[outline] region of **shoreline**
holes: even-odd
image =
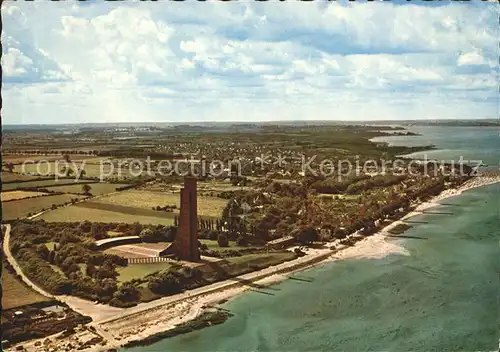
[[[172,296],[168,296],[121,311],[114,317],[94,321],[88,325],[96,331],[85,329],[81,334],[80,342],[90,335],[101,336],[106,341],[106,345],[95,345],[81,351],[107,351],[114,348],[120,348],[133,341],[141,341],[153,335],[173,329],[180,324],[190,322],[209,310],[215,308],[220,305],[252,288],[237,281],[230,279]],[[500,182],[500,175],[485,176],[471,178],[456,188],[447,189],[428,201],[419,204],[411,211],[399,219],[394,221],[374,234],[361,240],[352,246],[346,246],[338,247],[338,240],[328,242],[321,248],[308,248],[305,256],[258,271],[239,276],[257,285],[268,286],[287,280],[289,275],[321,265],[336,261],[350,259],[379,259],[391,254],[410,255],[406,250],[393,241],[385,241],[390,230],[404,221],[414,216],[425,214],[424,211],[439,205],[442,200],[459,195],[468,190],[486,186]],[[38,340],[31,340],[23,344],[29,351],[38,349],[33,345],[37,341],[42,341],[55,335]],[[57,347],[54,351],[65,350],[60,339]],[[73,337],[65,338],[72,343],[76,342]],[[356,237],[355,233],[347,237]],[[333,251],[330,246],[337,246]],[[15,350],[14,346],[8,350]]]

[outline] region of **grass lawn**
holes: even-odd
[[[166,248],[173,243],[171,242],[157,242],[153,243],[140,243],[134,244],[134,246],[142,248],[154,249],[158,250],[162,250]]]
[[[53,250],[54,250],[54,245],[58,242],[46,242],[45,245],[48,248],[46,249]]]
[[[90,208],[82,206],[73,205],[45,213],[39,218],[51,222],[78,222],[86,220],[93,222],[104,222],[108,223],[115,222],[131,223],[138,222],[142,224],[169,225],[173,225],[173,218],[167,217],[159,217],[128,213],[124,213],[117,211],[107,210],[96,208]],[[81,203],[79,205],[84,204],[89,202]]]
[[[295,258],[297,256],[293,253],[288,251],[278,252],[262,253],[250,254],[237,257],[226,258],[230,263],[239,264],[247,264],[260,266],[265,267],[278,264]]]
[[[91,183],[93,184],[88,184],[91,188],[90,193],[95,196],[97,195],[101,195],[109,193],[116,192],[116,188],[126,186],[126,184],[120,184],[98,183]],[[59,186],[51,187],[50,190],[59,192],[68,193],[83,193],[82,189],[82,185],[71,185]]]
[[[207,245],[208,249],[210,250],[219,251],[228,249],[237,250],[245,249],[249,247],[246,247],[238,246],[235,241],[229,241],[229,247],[220,247],[217,241],[215,240],[210,240],[202,239],[199,241],[203,244]]]
[[[26,198],[36,197],[44,195],[46,195],[46,193],[40,192],[20,191],[10,191],[6,192],[2,192],[1,194],[1,198],[3,202],[14,200],[18,200]]]
[[[3,220],[12,220],[18,218],[22,218],[28,215],[29,213],[34,214],[38,212],[42,211],[42,209],[49,209],[53,204],[60,205],[70,201],[73,198],[79,198],[79,196],[66,194],[59,195],[39,197],[30,199],[25,199],[6,202],[2,204],[2,209],[3,213],[2,216]]]
[[[141,278],[159,271],[170,268],[173,264],[166,262],[158,262],[160,263],[138,264],[132,264],[125,267],[116,267],[119,274],[118,278],[118,282],[121,283],[132,280],[132,279]]]
[[[230,276],[236,276],[259,270],[291,260],[296,258],[295,253],[286,251],[284,252],[276,252],[266,253],[250,254],[238,257],[225,258],[228,263],[224,269]]]
[[[60,274],[62,277],[66,277],[66,275],[62,270],[62,269],[58,267],[59,266],[53,264],[49,264],[52,269],[56,272]]]
[[[12,274],[8,272],[2,263],[2,274],[1,278],[2,286],[2,294],[1,301],[3,310],[19,307],[26,305],[44,301],[49,301],[50,299],[32,290]]]

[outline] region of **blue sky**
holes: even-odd
[[[498,114],[498,3],[426,2],[421,1],[363,2],[243,2],[160,2],[93,2],[7,1],[2,4],[3,122],[9,124],[50,123],[171,121],[181,123],[196,121],[345,120],[467,118],[496,118]]]

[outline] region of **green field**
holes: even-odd
[[[180,193],[155,192],[140,190],[129,190],[101,198],[95,202],[112,205],[117,205],[126,204],[136,208],[142,208],[150,210],[154,206],[177,205],[176,213],[180,205]],[[197,208],[199,216],[216,217],[220,217],[222,212],[227,203],[227,200],[213,197],[207,197],[199,196],[197,200]]]
[[[90,193],[95,196],[100,195],[116,192],[116,188],[126,186],[126,184],[120,184],[98,183],[93,183],[88,185],[91,187]],[[79,193],[83,193],[82,189],[82,185],[71,185],[59,186],[51,187],[50,190],[59,192],[76,194]]]
[[[13,191],[1,192],[1,196],[2,202],[6,202],[15,200],[19,200],[27,198],[32,198],[47,195],[47,193],[32,191],[25,191],[15,190]]]
[[[46,196],[29,199],[25,199],[7,202],[2,204],[2,220],[12,220],[25,217],[30,213],[34,215],[36,213],[42,211],[42,209],[48,209],[54,204],[59,205],[68,202],[73,198],[82,198],[75,195],[66,194],[61,195]]]
[[[132,280],[133,279],[142,278],[150,274],[166,269],[170,268],[173,264],[166,262],[159,262],[161,263],[137,264],[132,264],[125,267],[118,267],[117,270],[119,274],[118,281],[121,283]]]
[[[20,164],[24,162],[37,161],[53,161],[57,160],[64,161],[62,154],[52,155],[37,155],[39,154],[33,155],[16,155],[10,154],[12,155],[2,155],[3,161],[6,162],[11,162],[14,164]],[[98,157],[90,155],[74,154],[69,154],[70,160],[76,161],[83,160],[87,160],[85,161],[99,159]]]
[[[35,180],[39,178],[40,177],[34,176],[26,175],[14,173],[4,172],[1,173],[2,183],[2,188],[6,189],[5,188],[6,184],[5,185],[6,182],[27,181]]]
[[[46,188],[54,186],[71,185],[77,186],[78,187],[82,187],[78,184],[84,183],[88,183],[88,180],[76,180],[74,177],[69,179],[62,179],[54,180],[56,179],[25,182],[20,182],[10,183],[2,185],[2,189],[5,191],[9,190],[13,190],[19,188],[30,188],[35,187]]]
[[[137,171],[132,170],[131,174],[129,167],[124,166],[120,169],[116,166],[112,166],[107,163],[102,163],[102,169],[103,177],[106,178],[111,177],[115,178],[116,177],[124,179],[127,178],[131,178],[139,176]],[[37,174],[38,172],[42,174],[54,174],[57,166],[61,169],[64,165],[63,161],[56,166],[56,162],[48,162],[50,163],[36,164],[25,164],[23,172],[28,173]],[[95,163],[95,159],[91,161],[94,163],[79,161],[75,161],[76,167],[85,169],[85,177],[96,177],[100,178],[101,174],[101,163]],[[20,170],[19,166],[16,171]],[[71,165],[72,169],[75,165]],[[146,174],[145,170],[142,174]]]
[[[151,209],[137,207],[129,205],[109,204],[100,202],[100,198],[95,200],[92,200],[78,204],[77,207],[95,209],[114,212],[126,214],[128,215],[139,216],[153,217],[169,219],[173,219],[176,213],[168,212],[158,211]],[[125,204],[131,204],[129,203],[122,203]]]
[[[44,301],[49,301],[50,299],[31,289],[18,279],[6,269],[4,264],[2,264],[2,273],[1,277],[2,287],[2,295],[1,299],[2,309],[4,310],[18,307]]]
[[[51,222],[78,222],[86,220],[93,222],[104,222],[108,223],[115,222],[131,223],[138,222],[142,224],[169,225],[173,224],[173,217],[150,216],[142,214],[134,214],[133,210],[136,209],[140,211],[146,209],[140,209],[128,207],[132,212],[127,213],[99,208],[86,207],[85,205],[92,203],[90,202],[85,202],[75,205],[54,210],[44,214],[39,218]],[[150,210],[151,213],[157,213],[162,214],[161,212]],[[170,213],[162,213],[166,215]]]

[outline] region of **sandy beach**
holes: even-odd
[[[356,258],[382,258],[389,254],[393,254],[410,255],[403,247],[399,246],[392,241],[386,241],[385,239],[391,229],[401,224],[406,220],[412,217],[423,214],[423,212],[439,205],[439,202],[450,197],[457,196],[470,189],[481,187],[500,182],[500,175],[494,176],[483,176],[470,179],[457,188],[445,190],[438,195],[434,197],[429,201],[420,204],[413,210],[400,219],[393,222],[372,236],[366,238],[359,242],[354,246],[346,248],[332,256],[329,260],[334,260]]]
[[[103,314],[88,325],[95,328],[95,332],[85,329],[79,338],[79,342],[98,336],[103,336],[105,345],[95,345],[82,351],[106,351],[112,348],[117,348],[131,341],[141,340],[154,334],[171,329],[179,324],[193,319],[200,315],[206,308],[212,307],[251,288],[238,281],[230,279],[176,295],[162,298],[148,303],[143,303],[128,309],[121,310],[115,314]],[[328,242],[320,248],[308,249],[305,256],[258,271],[240,276],[241,279],[250,280],[259,285],[270,285],[286,279],[291,274],[325,262],[358,258],[382,258],[390,254],[409,255],[407,251],[393,240],[385,240],[389,230],[411,217],[423,214],[424,211],[436,206],[444,199],[458,195],[470,189],[500,182],[500,175],[474,177],[455,189],[449,189],[428,201],[419,205],[412,211],[399,220],[392,223],[373,235],[361,240],[351,247],[344,247],[339,244],[339,240]],[[68,343],[75,345],[74,337],[68,337],[50,345],[50,349],[42,349],[48,351],[62,351],[67,350]],[[23,344],[28,351],[41,351],[40,347],[34,347],[35,340]]]

